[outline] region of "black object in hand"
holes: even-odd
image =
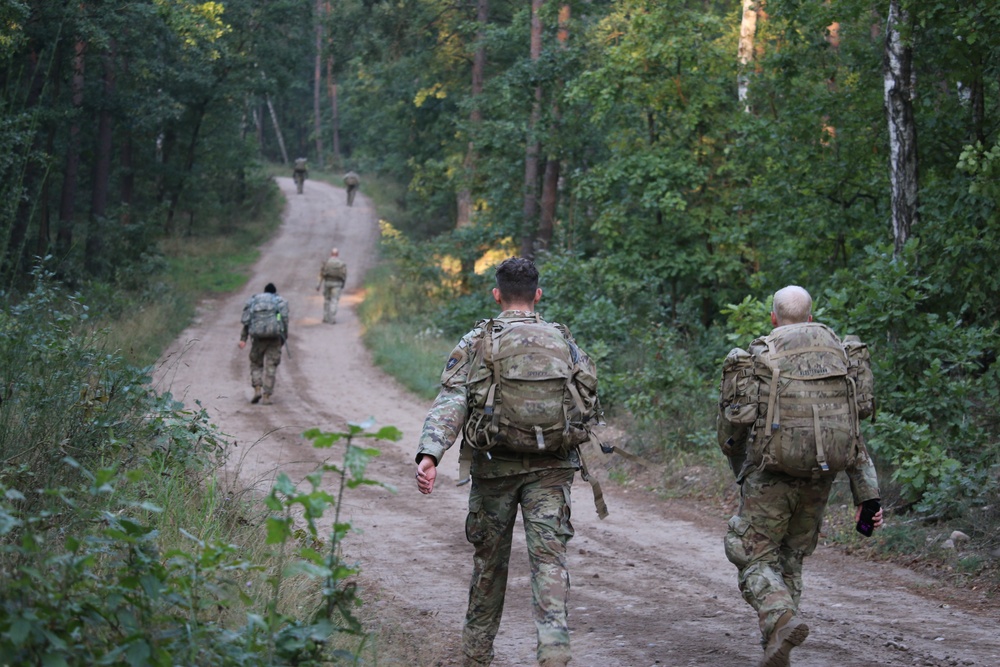
[[[876,499],[867,500],[862,503],[861,514],[856,526],[856,530],[860,533],[866,536],[871,536],[874,531],[874,516],[880,509],[880,501]]]

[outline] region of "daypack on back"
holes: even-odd
[[[567,330],[559,325],[544,322],[537,318],[520,320],[490,320],[485,323],[470,375],[466,382],[470,412],[463,431],[465,442],[475,449],[488,450],[497,447],[524,453],[564,453],[589,439],[591,426],[597,421],[598,405],[596,372],[590,362],[570,340]]]
[[[843,344],[849,360],[848,375],[854,382],[856,393],[856,401],[859,419],[871,418],[874,423],[876,410],[876,404],[874,390],[874,379],[868,347],[857,336],[849,335],[844,337]]]
[[[853,466],[862,450],[854,380],[850,377],[848,356],[843,345],[834,332],[824,325],[816,323],[800,323],[776,328],[771,334],[752,343],[750,350],[753,362],[753,377],[758,380],[756,421],[750,452],[753,462],[767,470],[774,470],[798,477],[812,477],[839,472]]]
[[[265,292],[256,295],[250,299],[244,308],[242,316],[242,324],[248,326],[249,335],[254,338],[266,339],[271,338],[287,338],[287,328],[288,308],[285,299],[275,294]]]
[[[306,171],[307,167],[307,162],[305,158],[296,158],[294,165],[294,171]]]
[[[326,279],[346,281],[346,264],[341,260],[331,261],[332,257],[325,262],[321,270],[322,277]]]

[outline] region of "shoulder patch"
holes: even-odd
[[[446,363],[445,371],[450,371],[461,359],[461,355],[458,353],[454,353],[448,360]]]

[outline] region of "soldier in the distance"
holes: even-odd
[[[355,196],[360,184],[360,178],[354,171],[349,171],[343,178],[347,191],[347,205],[352,207]]]
[[[331,250],[330,256],[322,265],[319,274],[316,290],[323,289],[324,303],[324,311],[323,322],[332,324],[336,322],[336,316],[340,296],[346,282],[347,274],[347,268],[345,262],[339,258],[339,251],[336,247]]]
[[[306,158],[297,158],[295,161],[293,171],[293,179],[296,185],[298,194],[302,194],[304,189],[304,183],[308,175],[308,171],[306,163]]]

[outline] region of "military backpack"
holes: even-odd
[[[568,330],[557,324],[545,322],[537,317],[518,320],[490,320],[482,324],[483,332],[479,340],[467,384],[469,413],[464,429],[464,441],[476,450],[489,450],[496,447],[519,453],[549,453],[562,454],[590,439],[592,426],[598,421],[599,407],[596,372],[589,361],[571,340]]]
[[[855,339],[846,345],[827,326],[817,323],[801,323],[776,328],[771,334],[752,342],[749,353],[735,348],[725,361],[720,402],[723,418],[734,427],[751,427],[747,451],[750,462],[766,470],[778,471],[797,477],[814,477],[838,472],[852,467],[864,451],[859,425],[861,417],[874,413],[873,387],[866,347]],[[848,350],[854,347],[853,359]],[[865,385],[859,392],[858,383]]]
[[[287,301],[279,295],[265,292],[256,295],[249,300],[244,308],[242,316],[242,324],[248,327],[249,335],[254,338],[263,339],[270,339],[279,338],[283,340],[287,337],[287,324],[288,312]]]

